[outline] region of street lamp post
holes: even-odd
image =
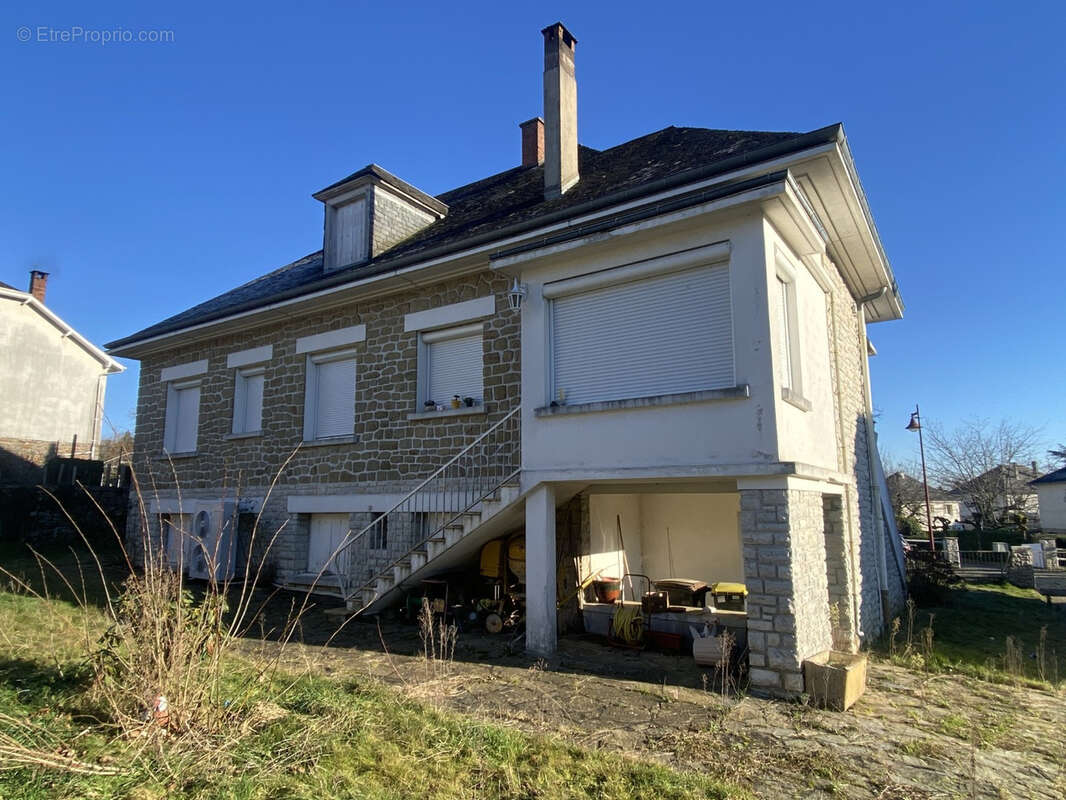
[[[928,533],[931,552],[934,558],[936,557],[935,542],[931,520],[931,510],[924,447],[920,414],[918,404],[912,413],[910,421],[905,429],[912,432],[917,431],[919,435],[920,450],[923,476],[923,481]]]

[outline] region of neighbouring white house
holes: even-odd
[[[1037,498],[1041,528],[1046,532],[1061,535],[1066,534],[1066,466],[1048,473],[1028,483],[1035,491]]]
[[[0,282],[0,398],[0,484],[37,483],[41,478],[41,467],[51,455],[94,457],[100,441],[107,376],[123,371],[123,367],[65,322],[44,303],[48,273],[32,269],[28,291],[21,291]]]
[[[476,566],[485,545],[508,536],[509,571],[520,584],[528,651],[552,654],[562,625],[597,630],[616,608],[580,590],[590,577],[627,574],[746,585],[747,605],[728,619],[746,638],[753,690],[793,696],[803,691],[802,661],[834,646],[854,648],[877,637],[904,601],[903,567],[874,439],[867,325],[902,318],[903,305],[841,124],[802,133],[669,127],[601,150],[578,145],[575,36],[557,23],[544,29],[543,115],[521,123],[521,164],[435,196],[372,164],[313,194],[325,214],[321,249],[110,345],[111,353],[142,361],[134,465],[154,482],[145,520],[132,508],[130,535],[144,528],[174,544],[178,533],[234,514],[247,563],[266,558],[280,587],[334,594],[362,615],[379,613],[442,572]],[[684,607],[661,618],[676,627],[726,620],[707,607]],[[282,532],[268,554],[247,540],[257,513],[261,530]],[[240,498],[224,481],[240,474]]]
[[[893,509],[901,516],[915,520],[924,531],[928,529],[927,517],[931,518],[934,530],[945,528],[961,520],[961,501],[959,497],[936,486],[928,486],[929,506],[927,510],[925,499],[925,487],[921,481],[901,471],[887,475],[886,483]]]

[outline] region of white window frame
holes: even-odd
[[[164,452],[172,455],[196,453],[198,449],[200,405],[202,398],[202,379],[179,381],[168,381],[167,386],[167,397],[164,424],[164,435],[163,446]],[[197,400],[197,418],[192,449],[176,450],[179,421],[177,416],[178,410],[178,392],[194,389],[199,390],[200,395]]]
[[[263,406],[265,402],[265,377],[266,369],[265,365],[249,367],[243,367],[235,370],[234,379],[234,392],[232,433],[238,435],[262,434],[262,426]],[[258,414],[257,413],[258,424],[253,428],[246,428],[244,424],[247,418],[248,384],[248,378],[261,377],[263,381],[263,390],[260,394]]]
[[[774,290],[774,299],[771,304],[774,326],[778,329],[777,336],[781,337],[780,348],[774,360],[784,359],[783,363],[777,363],[777,379],[781,383],[782,395],[786,400],[803,401],[803,376],[801,339],[798,322],[796,269],[778,252],[776,263]]]
[[[417,363],[417,394],[416,411],[424,411],[424,403],[429,400],[431,348],[434,343],[452,339],[479,336],[482,342],[481,361],[481,382],[479,395],[476,399],[475,407],[484,406],[484,322],[477,322],[460,326],[419,332]],[[448,408],[452,397],[433,398],[437,404],[441,404]]]
[[[317,435],[318,382],[317,377],[317,367],[321,364],[345,360],[354,361],[356,368],[356,384],[358,380],[358,363],[356,349],[339,350],[308,353],[306,363],[304,421],[303,441],[308,442],[327,442],[332,440],[343,441],[354,436],[355,412],[355,395],[352,396],[352,430],[346,433],[322,437]]]

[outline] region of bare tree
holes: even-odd
[[[1032,478],[1028,465],[1033,461],[1040,435],[1039,429],[1004,420],[995,425],[984,419],[969,419],[950,432],[935,424],[926,426],[927,457],[930,477],[941,485],[958,491],[962,497],[975,511],[975,523],[979,528],[1001,525],[1010,520],[1012,514],[1024,511],[1032,490],[1027,484]]]
[[[1066,444],[1060,443],[1057,447],[1048,451],[1048,457],[1056,464],[1066,466]]]

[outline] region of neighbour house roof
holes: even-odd
[[[315,252],[107,346],[114,349],[352,281],[371,277],[423,260],[512,236],[521,232],[678,186],[836,141],[843,130],[839,124],[806,133],[718,130],[672,126],[602,151],[582,146],[579,150],[580,182],[560,197],[545,199],[543,166],[517,167],[438,195],[436,199],[447,206],[447,215],[372,260],[327,273],[324,269],[322,251]],[[376,168],[372,165],[317,193],[326,192]]]
[[[957,493],[963,493],[973,485],[986,485],[990,480],[995,485],[1014,488],[1029,484],[1035,479],[1040,477],[1040,472],[1028,466],[1013,463],[1009,464],[1001,464],[983,473],[972,481],[965,482],[956,487]]]
[[[57,329],[62,336],[69,338],[84,350],[93,358],[99,362],[108,374],[122,372],[126,368],[93,344],[31,294],[15,289],[4,283],[0,283],[0,300],[8,300],[31,308]]]
[[[895,472],[886,477],[886,483],[891,494],[897,494],[907,497],[921,498],[924,502],[924,487],[921,481],[903,472]],[[947,491],[938,487],[929,485],[929,499],[934,502],[959,502],[958,497]]]
[[[1029,482],[1029,485],[1037,485],[1057,483],[1062,483],[1066,482],[1066,467],[1064,467],[1046,474],[1036,479]]]

